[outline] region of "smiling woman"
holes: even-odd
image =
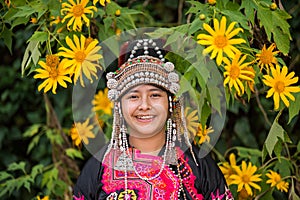
[[[128,46],[125,58],[126,62],[122,63],[116,72],[107,73],[108,98],[114,103],[114,118],[111,142],[92,158],[88,162],[83,169],[74,188],[74,199],[81,199],[194,199],[221,199],[233,199],[230,191],[227,187],[224,177],[214,160],[209,155],[203,158],[197,155],[198,147],[190,143],[187,124],[185,119],[182,98],[176,95],[180,88],[179,81],[179,76],[175,71],[174,63],[165,62],[164,54],[157,42],[151,39],[143,39],[134,42]],[[121,55],[119,61],[123,60]]]

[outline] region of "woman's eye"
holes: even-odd
[[[129,99],[135,99],[139,97],[136,95],[131,95],[130,94]]]
[[[158,93],[155,93],[150,96],[155,97],[160,97],[162,95]]]

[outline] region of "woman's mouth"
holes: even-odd
[[[137,115],[136,117],[138,120],[147,121],[151,120],[155,117],[152,115]]]

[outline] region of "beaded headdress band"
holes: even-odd
[[[174,72],[174,64],[170,62],[164,63],[159,59],[155,58],[151,56],[140,56],[124,63],[115,73],[111,72],[107,74],[107,87],[110,89],[108,93],[108,98],[113,101],[115,101],[125,93],[128,89],[141,84],[153,84],[161,87],[175,95],[179,89],[179,78],[178,74]]]
[[[159,86],[163,88],[171,93],[175,95],[178,91],[180,87],[179,84],[179,78],[178,74],[174,70],[175,68],[173,63],[169,62],[164,63],[164,59],[159,49],[152,40],[139,40],[139,41],[131,52],[130,56],[127,62],[121,65],[116,72],[111,72],[107,74],[107,87],[110,89],[108,93],[108,97],[111,101],[115,101],[119,99],[128,89],[141,84],[151,84]],[[149,52],[149,47],[146,45],[150,44],[156,50],[156,54],[161,58],[158,58],[147,55]],[[141,47],[144,51],[144,55],[133,58],[136,51]]]

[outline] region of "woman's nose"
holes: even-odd
[[[148,99],[149,98],[143,98],[142,97],[141,102],[139,106],[139,110],[147,110],[151,109],[151,105]]]

